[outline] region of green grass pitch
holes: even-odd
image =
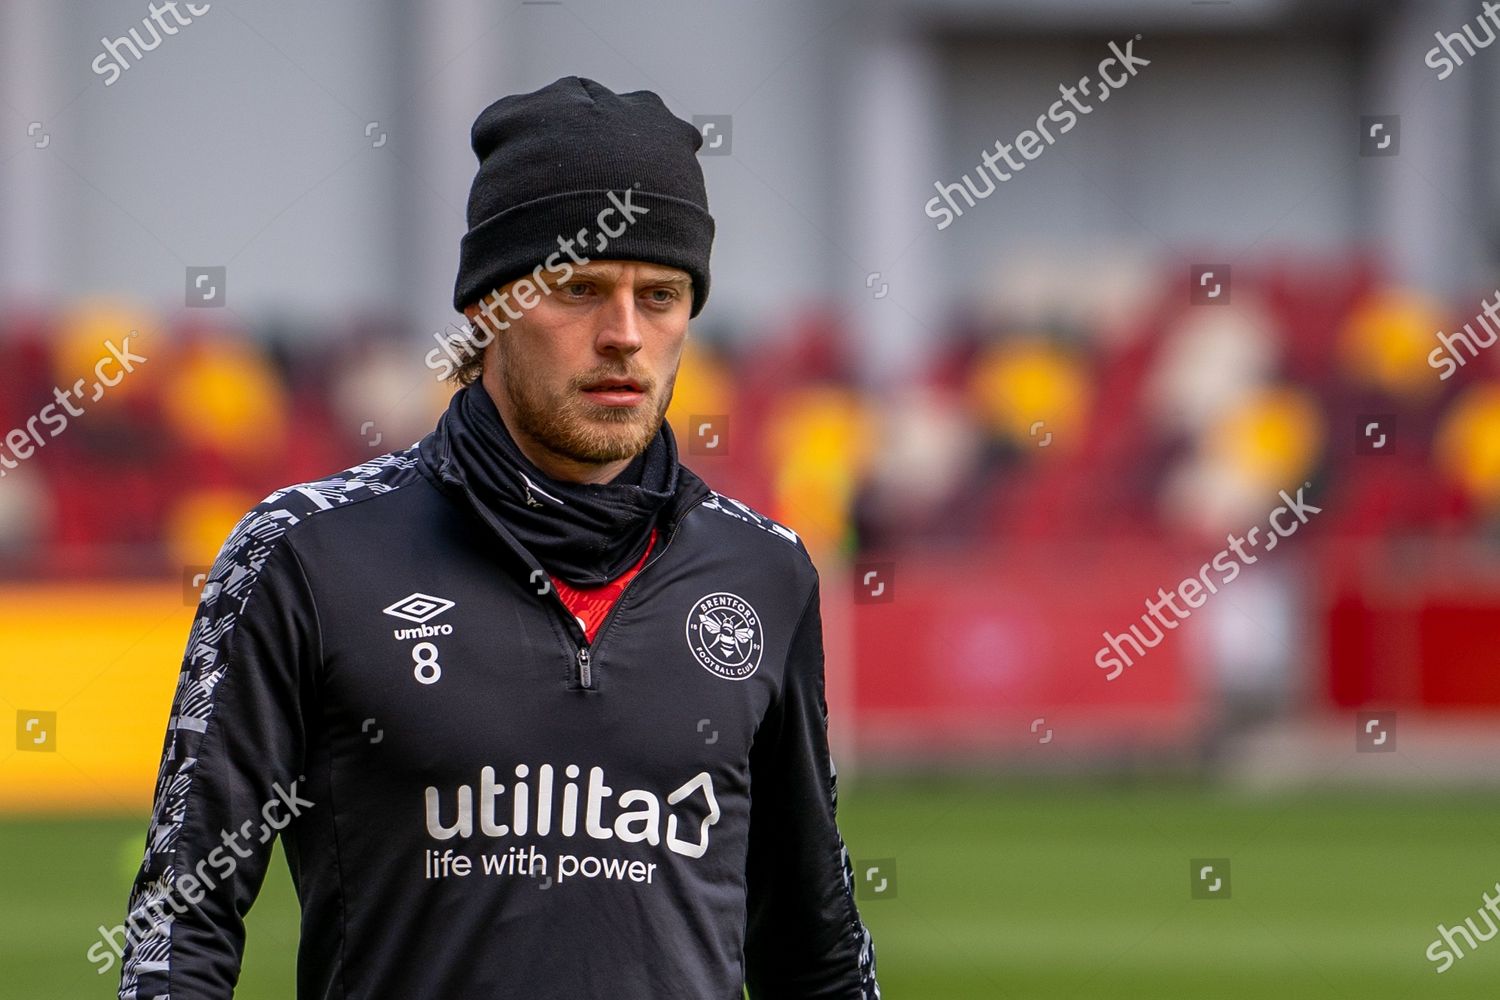
[[[1438,923],[1461,924],[1500,879],[1500,798],[1490,793],[1316,794],[1249,798],[1190,787],[1058,781],[1046,785],[868,778],[841,786],[840,823],[856,862],[879,861],[893,895],[861,898],[861,911],[876,943],[882,990],[888,1000],[961,1000],[971,998],[1154,1000],[1209,997],[1218,1000],[1489,998],[1500,996],[1500,936],[1438,974],[1424,954]],[[0,995],[47,1000],[113,997],[118,974],[98,975],[86,956],[99,927],[122,919],[129,873],[143,841],[145,821],[140,817],[80,820],[0,819],[0,856],[4,862],[0,909]],[[277,857],[250,922],[241,1000],[290,1000],[297,933],[296,907],[284,861]],[[1190,859],[1229,858],[1229,899],[1192,899]]]

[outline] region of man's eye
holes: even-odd
[[[584,294],[589,290],[590,286],[586,283],[579,282],[575,282],[562,286],[563,290],[569,294],[574,294],[576,289],[578,294]]]
[[[678,296],[674,289],[664,288],[651,289],[650,295],[657,296],[654,301],[659,304],[666,304],[675,301]]]

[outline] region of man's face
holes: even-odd
[[[683,270],[643,262],[595,260],[575,268],[569,277],[542,272],[544,288],[533,291],[537,283],[529,276],[501,288],[505,306],[492,296],[487,316],[480,303],[465,310],[472,324],[495,333],[484,357],[482,381],[524,453],[553,478],[591,480],[605,466],[609,479],[645,448],[659,428],[670,401],[693,302],[691,277]]]

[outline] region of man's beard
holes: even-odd
[[[653,411],[649,399],[636,407],[616,408],[589,403],[579,391],[582,386],[599,380],[595,375],[573,381],[563,395],[551,394],[528,382],[520,366],[511,363],[511,359],[503,356],[499,359],[503,385],[520,432],[555,454],[576,462],[595,464],[633,458],[645,449],[658,432],[671,399],[675,381],[675,372],[668,380]]]

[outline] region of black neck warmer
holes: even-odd
[[[678,493],[685,469],[679,464],[674,435],[666,420],[648,445],[613,481],[605,484],[584,484],[551,479],[521,453],[484,386],[477,382],[456,392],[434,435],[434,445],[451,456],[450,470],[550,573],[577,587],[597,586],[615,578],[643,555],[659,514]]]

